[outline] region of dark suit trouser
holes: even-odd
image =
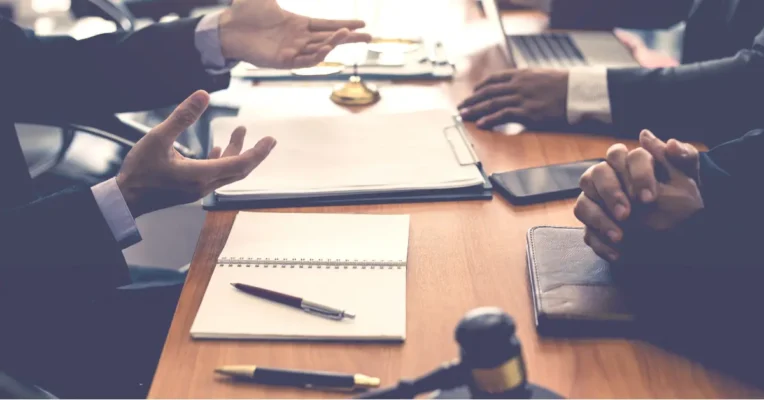
[[[140,398],[146,396],[163,346],[182,287],[182,283],[167,283],[157,286],[128,286],[114,290],[101,299],[75,304],[35,304],[38,314],[34,320],[26,319],[35,329],[24,329],[26,334],[15,343],[5,343],[12,346],[11,353],[17,355],[24,377],[15,377],[37,385],[60,398]]]

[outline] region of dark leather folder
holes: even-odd
[[[527,260],[530,285],[538,334],[554,336],[623,336],[628,334],[634,318],[627,308],[622,293],[614,286],[609,263],[599,257],[583,242],[583,228],[539,226],[530,229],[527,234]]]

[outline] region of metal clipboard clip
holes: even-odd
[[[450,146],[453,153],[456,158],[458,163],[463,166],[470,165],[480,165],[480,162],[471,143],[467,137],[467,133],[461,118],[459,115],[453,115],[454,125],[444,128],[443,133]]]

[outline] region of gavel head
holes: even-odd
[[[527,377],[520,344],[515,335],[515,325],[513,319],[501,309],[492,307],[483,307],[468,312],[458,324],[455,335],[460,347],[461,364],[467,371],[469,375],[468,379],[473,398],[508,397],[522,397],[527,390]]]

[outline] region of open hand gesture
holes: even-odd
[[[224,58],[248,62],[259,67],[291,69],[312,66],[324,60],[327,54],[337,46],[345,43],[368,42],[372,37],[368,34],[354,31],[364,27],[365,23],[359,20],[332,20],[312,18],[292,13],[281,8],[276,0],[234,0],[232,5],[220,16],[220,37]]]
[[[185,158],[172,147],[177,137],[197,120],[208,106],[209,96],[205,91],[197,91],[176,108],[170,116],[141,139],[127,155],[121,169],[116,178],[116,182],[131,212],[134,217],[164,208],[197,200],[218,188],[244,178],[266,158],[277,142],[271,137],[262,138],[254,147],[242,152],[243,143],[246,130],[241,126],[232,133],[230,142],[224,152],[218,147],[211,151],[209,160],[196,160]]]

